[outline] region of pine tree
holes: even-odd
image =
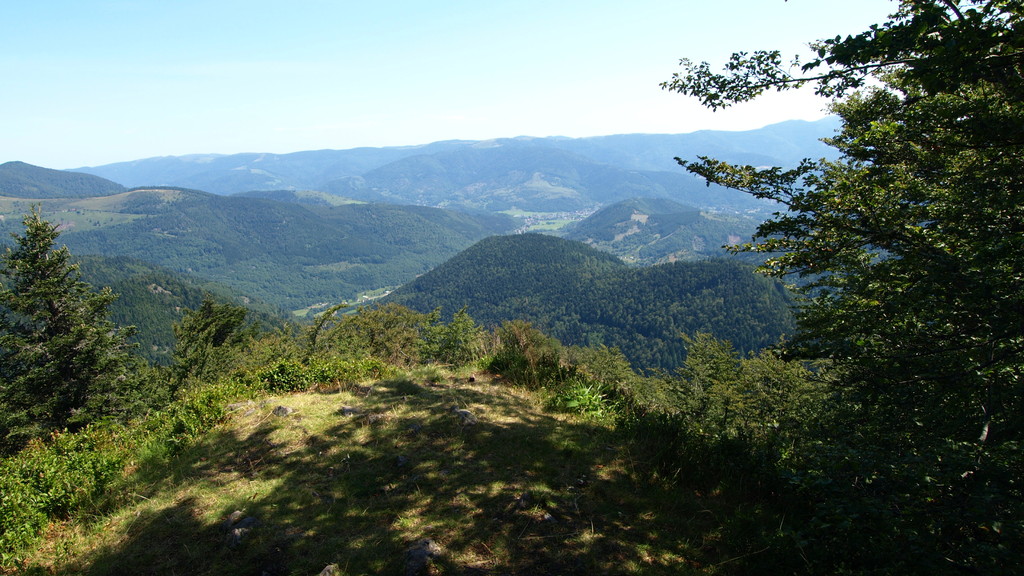
[[[96,293],[88,283],[83,282],[67,248],[54,246],[59,235],[58,227],[44,220],[36,207],[23,220],[25,235],[13,235],[15,242],[0,258],[3,285],[0,290],[0,446],[5,449],[15,448],[28,439],[55,429],[78,426],[115,411],[119,403],[118,396],[128,378],[132,357],[126,339],[131,329],[118,329],[107,317],[109,304],[117,297],[107,288]]]

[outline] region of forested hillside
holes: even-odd
[[[424,312],[440,307],[447,315],[464,308],[478,321],[491,327],[510,320],[525,320],[567,344],[618,347],[638,369],[673,368],[684,360],[685,349],[681,335],[706,331],[731,342],[741,351],[753,351],[778,342],[781,336],[792,330],[789,294],[781,284],[756,275],[748,265],[723,260],[666,264],[641,268],[629,267],[615,257],[580,243],[538,234],[487,238],[388,296],[387,300]]]
[[[245,308],[251,320],[268,329],[283,325],[286,317],[285,311],[252,299],[222,284],[205,281],[193,276],[176,273],[140,260],[124,257],[84,256],[78,258],[83,280],[96,287],[109,287],[117,297],[110,305],[110,319],[119,326],[133,326],[137,330],[128,340],[138,345],[138,354],[151,362],[169,364],[176,340],[171,326],[181,321],[187,310],[199,309],[205,297],[212,296],[219,301],[228,302]]]
[[[79,198],[112,195],[126,190],[122,185],[90,174],[52,170],[16,161],[0,164],[0,197],[32,199],[57,198]]]
[[[556,234],[565,238],[584,242],[599,249],[612,253],[630,263],[650,264],[680,260],[692,260],[731,256],[726,247],[750,240],[757,223],[756,219],[741,214],[703,213],[696,208],[663,198],[635,198],[604,207],[581,221],[571,223]],[[757,261],[746,257],[743,261]]]
[[[513,220],[501,215],[470,215],[425,207],[359,204],[318,206],[243,197],[225,197],[192,190],[166,189],[140,189],[97,198],[50,199],[40,202],[44,216],[60,224],[62,239],[77,255],[127,256],[225,285],[274,306],[293,310],[353,299],[359,293],[403,284],[486,235],[511,230]],[[19,219],[36,200],[0,198],[0,213],[6,217],[0,231],[17,231]]]

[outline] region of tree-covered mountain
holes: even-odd
[[[0,164],[0,196],[12,198],[31,198],[36,199],[104,196],[124,192],[125,188],[119,184],[91,174],[54,170],[31,165],[23,162],[14,161]]]
[[[161,364],[170,363],[175,340],[172,328],[174,324],[180,322],[186,310],[197,310],[207,295],[221,301],[245,307],[251,320],[267,328],[283,324],[284,311],[242,295],[222,284],[207,282],[128,257],[85,256],[77,258],[83,279],[96,289],[108,286],[117,297],[109,307],[109,319],[119,326],[135,326],[136,332],[128,340],[138,345],[138,353],[149,361]]]
[[[752,208],[763,204],[722,188],[707,189],[703,182],[683,172],[672,159],[677,156],[689,159],[710,152],[728,160],[755,165],[795,165],[801,158],[827,156],[830,150],[817,140],[834,132],[834,119],[815,122],[792,121],[746,132],[705,131],[675,135],[634,134],[586,138],[517,138],[482,141],[444,141],[421,146],[310,151],[285,154],[200,155],[154,158],[80,169],[131,186],[170,186],[200,189],[223,195],[256,190],[321,190],[364,200],[449,207],[467,207],[503,210],[513,207],[529,211],[571,210],[596,207],[634,197],[668,197],[703,208]]]
[[[618,346],[637,368],[673,368],[681,363],[685,355],[681,334],[708,332],[732,342],[739,350],[755,350],[774,343],[793,328],[789,293],[780,283],[755,275],[747,264],[723,260],[675,263],[639,268],[627,266],[619,258],[577,242],[535,233],[487,238],[391,294],[387,299],[424,312],[440,307],[448,315],[464,307],[475,320],[490,326],[509,320],[526,320],[567,344]]]
[[[758,222],[753,218],[736,214],[707,214],[696,208],[663,198],[634,198],[605,207],[584,219],[569,225],[559,234],[565,238],[584,242],[592,246],[612,253],[630,263],[650,264],[680,260],[696,260],[729,255],[724,246],[749,240]]]
[[[127,256],[224,284],[243,293],[282,308],[298,309],[352,299],[361,292],[401,285],[485,236],[510,230],[513,224],[510,218],[498,215],[470,215],[426,207],[359,204],[332,206],[310,206],[255,198],[227,197],[183,189],[139,189],[105,197],[41,200],[43,217],[61,225],[61,240],[77,255]],[[40,200],[0,198],[1,230],[17,232],[21,215]]]

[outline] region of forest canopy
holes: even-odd
[[[720,74],[705,62],[682,61],[683,69],[662,87],[696,98],[712,110],[749,100],[766,91],[809,86],[833,100],[832,110],[843,120],[840,132],[826,141],[843,155],[836,161],[806,161],[792,170],[732,165],[708,157],[678,161],[691,172],[719,184],[781,203],[783,210],[760,226],[755,241],[738,249],[770,255],[761,271],[774,276],[794,275],[807,279],[798,318],[799,331],[789,351],[804,358],[830,358],[843,372],[842,384],[856,435],[834,432],[862,461],[872,452],[870,469],[892,484],[909,483],[904,502],[894,493],[874,493],[891,530],[912,530],[945,558],[937,566],[979,566],[995,559],[980,553],[971,531],[985,525],[994,539],[985,553],[997,556],[1008,539],[1020,538],[1019,467],[1014,462],[1024,428],[1022,397],[1024,379],[1024,175],[1024,5],[1016,1],[903,0],[892,18],[858,35],[825,39],[811,45],[815,57],[786,65],[780,52],[771,50],[734,54]],[[873,491],[849,489],[863,496]]]

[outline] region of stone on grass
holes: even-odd
[[[458,406],[454,405],[449,410],[460,419],[460,423],[464,426],[472,426],[478,423],[477,417],[468,410],[458,408]]]
[[[233,548],[237,547],[259,522],[256,518],[250,516],[246,517],[242,511],[236,510],[229,515],[222,525],[222,528],[227,532],[226,543],[229,548]]]
[[[405,576],[421,576],[427,574],[427,569],[431,561],[441,555],[441,549],[431,538],[426,538],[416,542],[406,551],[405,560]]]
[[[273,413],[276,416],[281,417],[285,417],[293,413],[295,410],[289,407],[283,406],[278,406],[274,408]]]

